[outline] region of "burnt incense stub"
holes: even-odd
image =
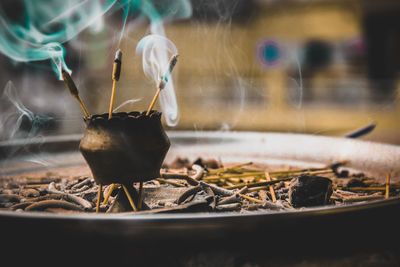
[[[108,113],[94,115],[89,118],[85,118],[85,122],[87,126],[80,144],[79,149],[88,164],[97,183],[102,184],[106,184],[117,183],[129,185],[135,182],[147,181],[156,178],[160,176],[160,169],[170,145],[170,142],[161,124],[161,113],[153,110],[147,117],[144,112],[114,113],[111,119],[108,119]]]
[[[289,190],[289,201],[293,207],[308,207],[324,205],[328,204],[333,191],[332,186],[332,180],[328,178],[324,177],[308,175],[302,174],[297,177],[292,179],[290,183]]]

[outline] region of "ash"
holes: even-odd
[[[214,159],[198,159],[192,162],[184,158],[178,158],[169,164],[163,166],[160,177],[144,183],[143,203],[140,210],[133,212],[129,201],[124,193],[121,185],[116,184],[109,198],[104,201],[112,185],[106,186],[101,197],[100,213],[127,213],[138,214],[161,213],[204,212],[227,212],[244,214],[258,212],[278,212],[304,209],[323,206],[330,207],[341,205],[350,205],[354,203],[378,200],[398,196],[400,191],[400,185],[396,183],[391,183],[389,173],[385,184],[362,173],[352,173],[347,169],[345,161],[318,168],[308,168],[296,169],[290,166],[271,166],[249,162],[223,164]],[[37,178],[20,178],[8,177],[0,180],[0,209],[19,212],[91,213],[95,212],[98,190],[98,186],[92,177],[86,176],[62,178],[45,176]],[[138,192],[139,184],[133,184],[128,186],[133,199],[136,204],[139,200]]]

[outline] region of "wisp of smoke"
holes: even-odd
[[[37,115],[27,109],[21,101],[13,84],[10,80],[6,85],[2,96],[0,100],[2,104],[0,109],[2,116],[0,116],[0,139],[10,139],[18,137],[30,138],[35,136],[41,128],[44,125],[52,119],[51,117],[47,116],[43,116]],[[21,130],[21,125],[24,119],[29,121],[29,125],[31,125],[30,129]]]
[[[87,1],[72,0],[68,1],[24,0],[23,3],[24,21],[13,22],[9,19],[4,11],[0,8],[0,52],[4,54],[15,61],[24,62],[38,61],[51,59],[53,71],[61,78],[61,68],[68,70],[65,60],[65,50],[62,43],[70,40],[85,29],[94,24],[98,26],[102,17],[117,1],[116,0],[102,1]]]
[[[61,81],[62,78],[62,68],[71,73],[66,63],[64,43],[73,40],[85,29],[90,29],[97,32],[101,30],[105,24],[103,20],[105,15],[123,8],[123,21],[117,42],[118,47],[124,35],[125,26],[130,14],[139,15],[134,19],[144,22],[143,17],[150,20],[150,32],[159,36],[157,37],[151,36],[143,40],[142,44],[149,43],[152,47],[149,52],[143,53],[149,57],[144,64],[149,64],[145,73],[151,73],[156,76],[161,68],[167,64],[170,50],[176,50],[175,46],[165,37],[164,24],[167,21],[191,17],[192,13],[192,8],[189,0],[167,0],[163,1],[147,0],[37,0],[21,0],[23,17],[21,21],[14,21],[7,17],[8,13],[0,7],[0,52],[16,62],[28,62],[50,60],[53,70]],[[160,104],[163,111],[168,125],[173,126],[178,123],[178,111],[172,78],[160,96]],[[156,39],[161,44],[155,44],[150,41]],[[149,67],[155,71],[148,71]]]
[[[138,98],[140,99],[130,99],[125,101],[113,110],[113,112],[116,112],[117,111],[126,105],[130,104],[135,103],[141,100],[143,98]]]
[[[177,54],[178,50],[170,40],[163,36],[155,34],[151,34],[141,39],[136,48],[136,52],[142,54],[142,60],[143,70],[146,76],[150,78],[156,85],[161,77],[166,71],[169,59],[169,55]],[[170,76],[165,88],[160,92],[160,105],[162,110],[165,115],[165,120],[169,126],[175,126],[179,120],[178,113],[178,109],[173,82],[173,78]]]

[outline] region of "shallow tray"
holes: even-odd
[[[113,242],[112,251],[135,247],[136,252],[142,253],[150,250],[169,251],[179,248],[187,250],[233,248],[245,251],[251,247],[252,252],[261,248],[255,245],[262,240],[271,240],[261,246],[270,250],[283,246],[292,251],[319,250],[323,247],[364,248],[382,247],[388,239],[399,238],[400,197],[341,206],[327,206],[286,211],[258,211],[254,213],[202,213],[127,215],[121,214],[56,214],[52,213],[0,211],[0,234],[7,242],[16,243],[26,242],[30,240],[53,240],[56,235],[58,244],[71,242],[74,247],[90,248],[96,251],[108,242]],[[193,160],[199,157],[219,159],[223,162],[239,162],[250,161],[271,164],[287,164],[293,166],[320,166],[345,160],[349,161],[348,167],[382,179],[388,171],[394,178],[399,178],[400,170],[400,147],[396,146],[351,139],[295,134],[240,132],[168,132],[172,145],[165,161],[171,161],[178,156],[186,157]],[[77,151],[80,135],[5,142],[0,143],[0,176],[29,175],[51,171],[60,172],[85,167],[85,162]],[[47,249],[54,248],[49,241]],[[309,245],[303,246],[306,241]]]

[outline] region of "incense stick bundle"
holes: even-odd
[[[147,117],[150,113],[158,98],[161,91],[162,90],[165,88],[166,84],[168,81],[168,77],[169,77],[177,62],[178,56],[178,54],[176,54],[171,57],[169,62],[168,64],[168,68],[165,74],[166,75],[161,76],[158,83],[156,93],[146,113],[146,115]]]
[[[64,82],[66,86],[69,90],[71,94],[74,98],[76,98],[82,109],[86,118],[90,117],[90,116],[87,110],[84,105],[79,96],[79,92],[72,78],[68,72],[63,69],[62,70],[62,77]]]

